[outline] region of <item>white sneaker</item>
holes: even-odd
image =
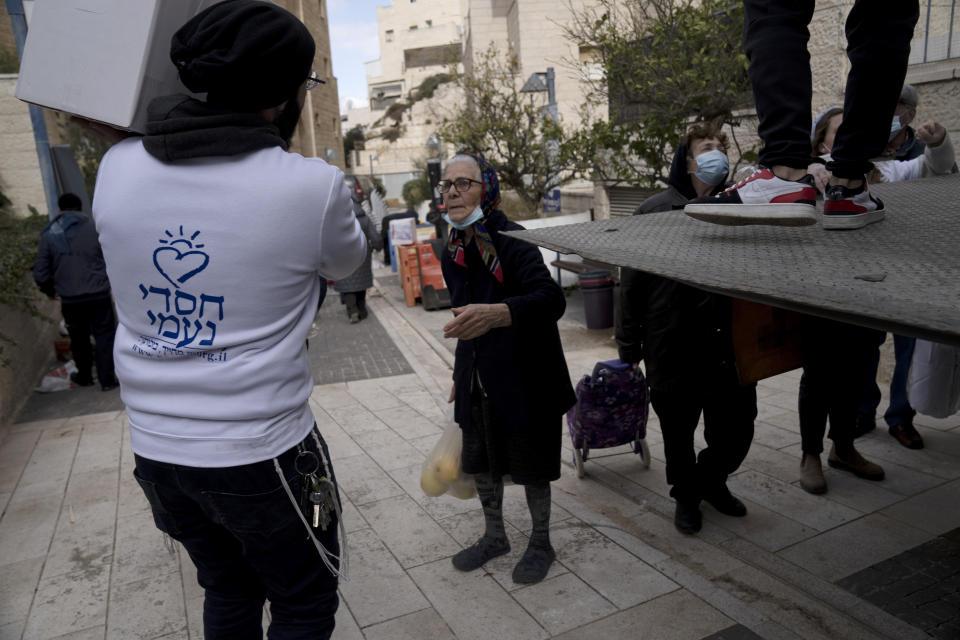
[[[785,180],[774,175],[771,170],[763,168],[757,170],[749,177],[715,196],[695,198],[685,206],[684,212],[691,217],[708,222],[725,225],[753,225],[804,226],[816,224],[816,201],[817,193],[812,176],[808,175],[797,181]]]
[[[885,209],[882,201],[870,195],[865,181],[858,189],[852,189],[839,185],[832,185],[827,188],[824,198],[824,205],[823,228],[827,230],[849,230],[861,228],[884,219],[885,215]]]

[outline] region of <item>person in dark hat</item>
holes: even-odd
[[[229,0],[203,10],[172,37],[171,57],[185,86],[206,99],[177,95],[158,97],[150,104],[146,135],[113,145],[100,164],[93,210],[116,299],[120,324],[116,341],[116,363],[129,422],[136,476],[152,509],[157,527],[182,543],[197,567],[199,583],[205,588],[204,631],[206,639],[262,638],[262,610],[266,599],[271,605],[270,639],[330,638],[338,605],[337,580],[346,567],[346,549],[337,488],[329,453],[307,401],[314,386],[305,342],[317,308],[321,280],[344,278],[362,263],[368,248],[356,220],[342,172],[319,159],[286,152],[308,90],[322,81],[311,71],[315,50],[313,38],[297,17],[269,2]]]

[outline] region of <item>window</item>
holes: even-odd
[[[960,13],[957,0],[944,0],[934,3],[929,0],[921,5],[921,13],[914,32],[909,61],[910,64],[918,64],[960,57]]]
[[[385,41],[388,42],[392,42],[394,39],[394,31],[392,30],[386,30],[385,33]]]
[[[427,20],[425,21],[427,29],[428,28],[432,28],[433,24],[432,25],[432,20]]]
[[[409,31],[416,31],[418,28],[418,26],[416,25],[412,25],[409,27]]]

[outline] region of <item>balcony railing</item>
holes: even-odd
[[[957,5],[957,0],[921,0],[921,12],[911,45],[910,64],[918,64],[960,57],[960,12]]]

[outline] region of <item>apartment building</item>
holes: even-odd
[[[378,128],[384,125],[384,115],[391,104],[405,99],[426,77],[447,71],[452,63],[459,63],[466,72],[473,67],[474,61],[492,46],[501,52],[512,51],[518,56],[522,78],[554,67],[558,111],[562,121],[575,123],[584,97],[580,79],[569,63],[579,57],[578,47],[563,36],[563,27],[570,19],[570,3],[547,0],[392,0],[391,6],[378,8],[380,58],[367,63],[368,109],[350,109],[345,117],[345,127],[362,126],[370,133],[362,151],[353,159],[356,171],[372,174],[382,179],[390,197],[398,197],[403,183],[416,175],[416,165],[437,152],[435,147],[427,149],[427,141],[436,135],[437,112],[444,108],[436,102],[447,101],[452,108],[458,106],[462,98],[451,93],[448,86],[442,90],[432,106],[415,105],[405,116],[402,137],[389,141],[379,136]],[[440,140],[440,155],[453,151]]]

